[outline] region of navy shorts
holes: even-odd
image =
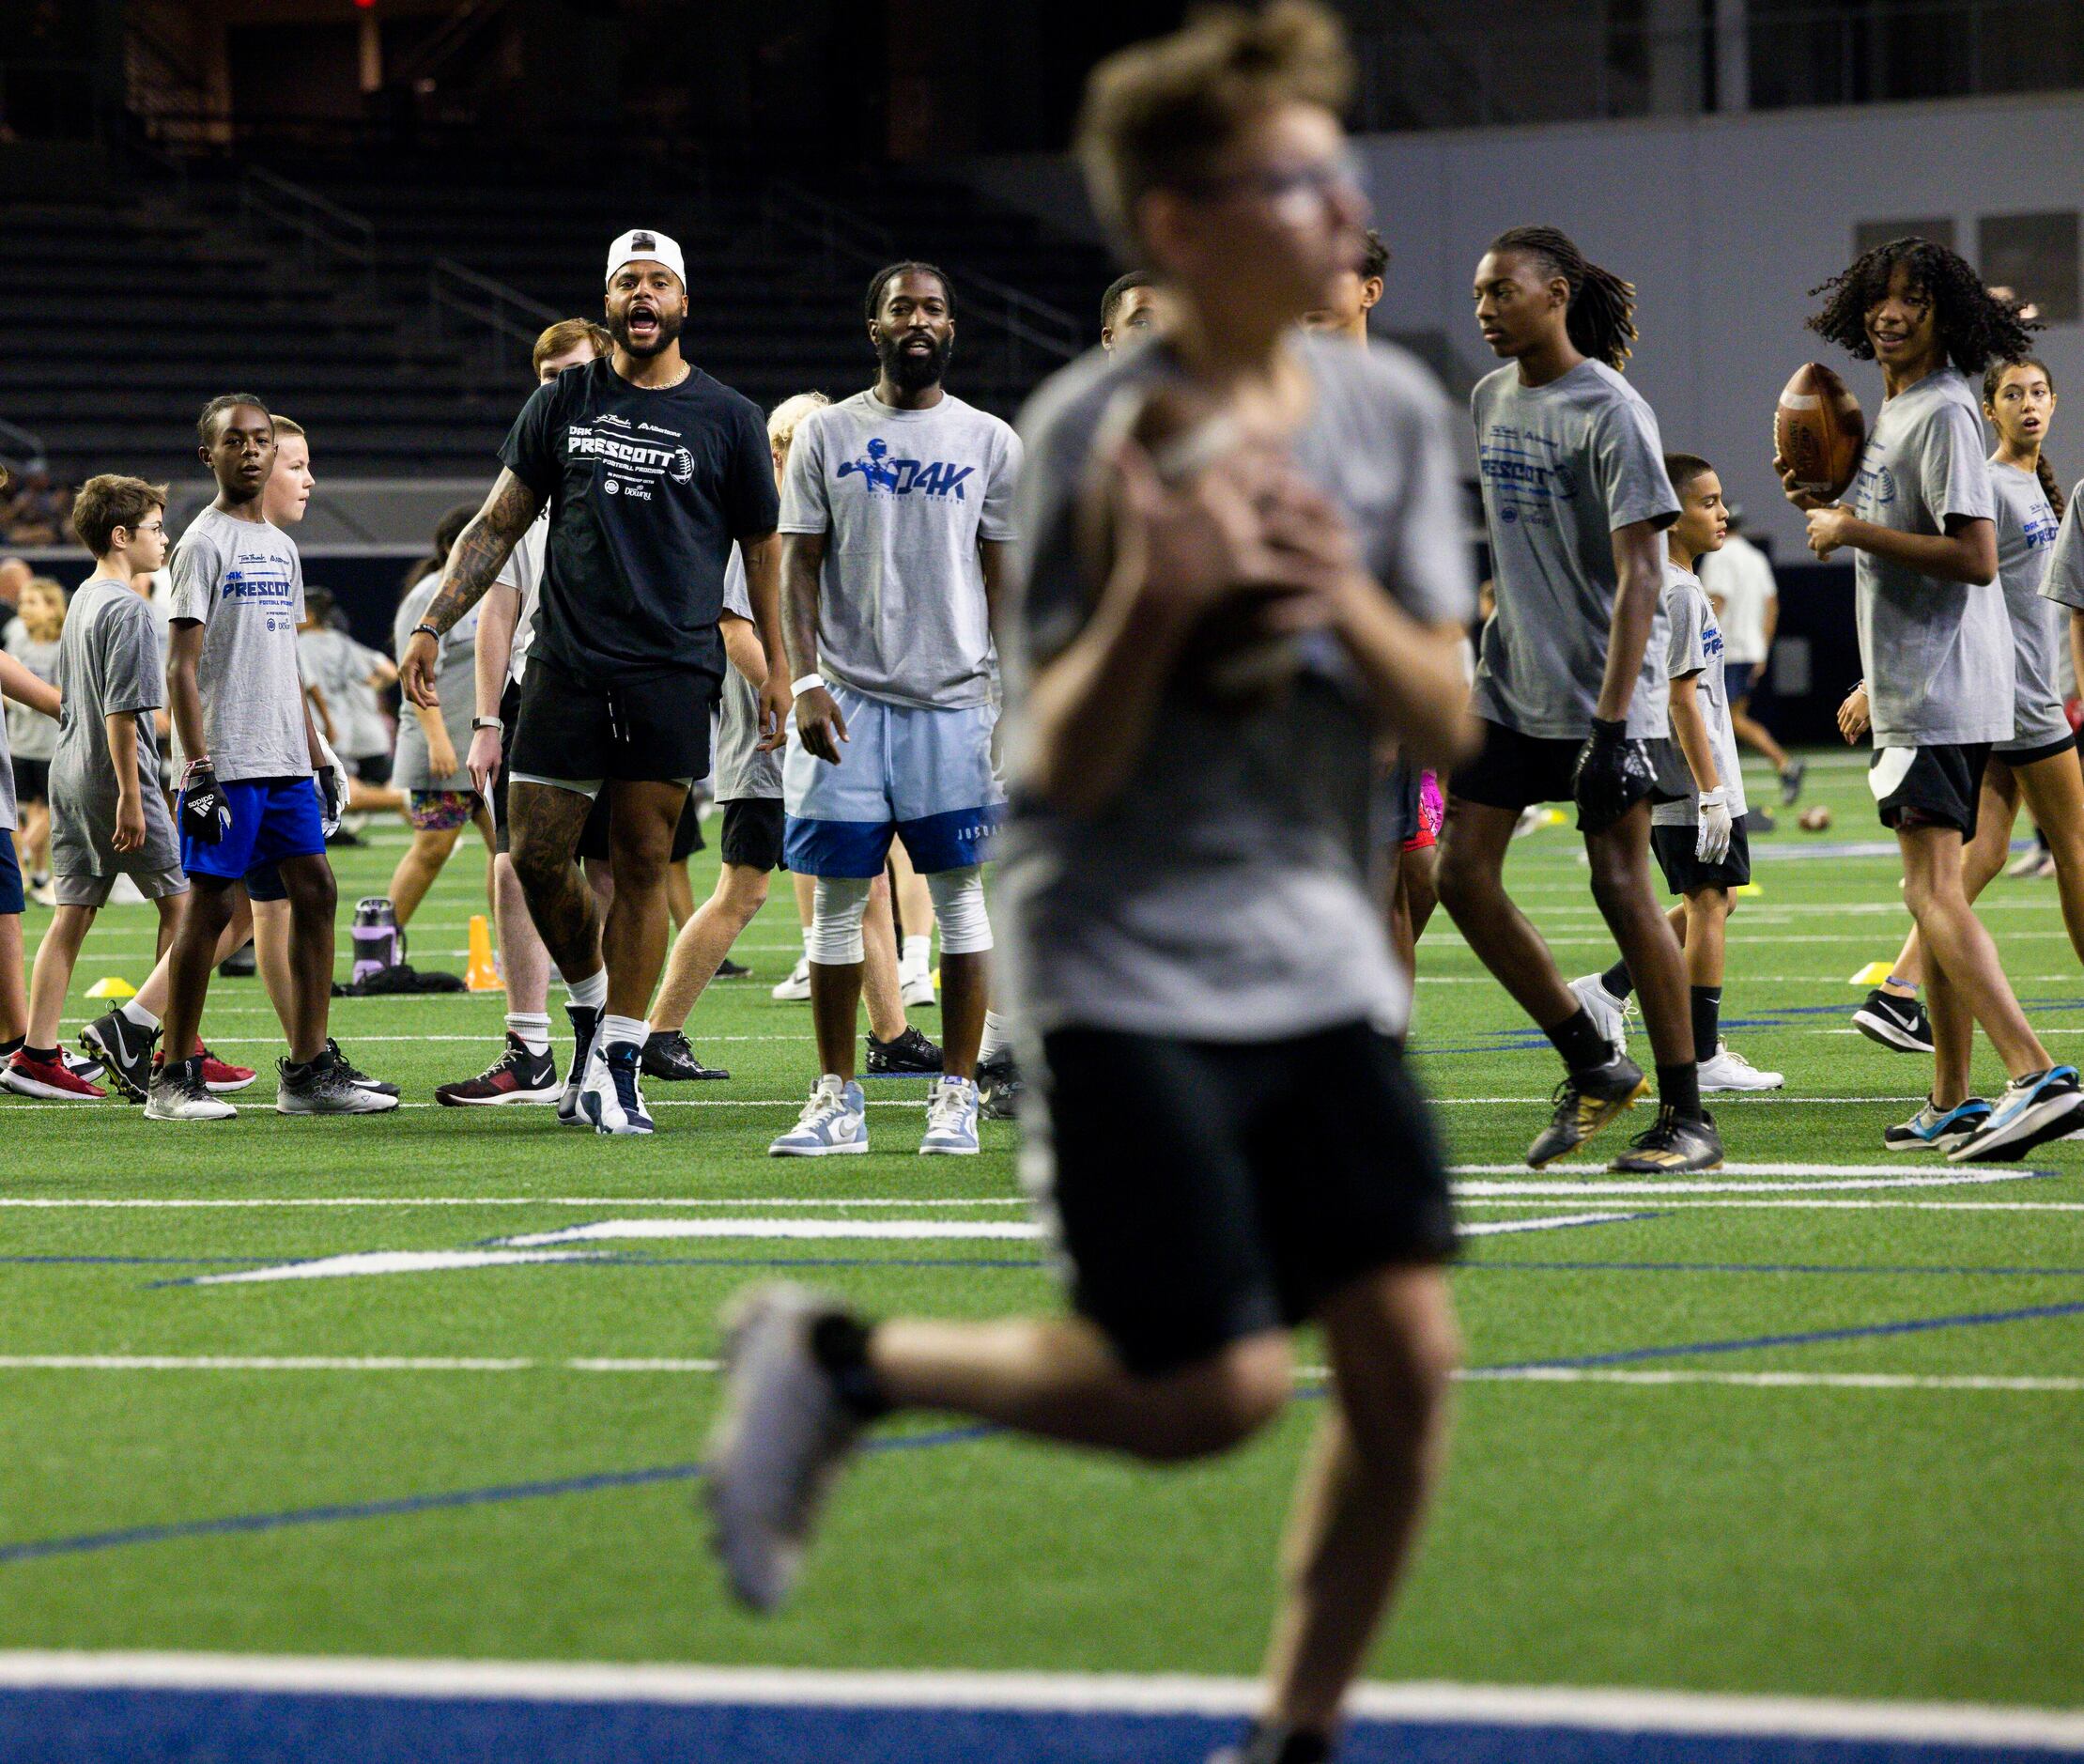
[[[10,915],[20,916],[24,912],[26,903],[22,875],[11,832],[0,828],[0,916]]]
[[[198,843],[184,831],[181,838],[181,865],[190,875],[227,882],[248,879],[251,872],[267,869],[286,858],[325,854],[321,804],[313,779],[306,776],[248,780],[219,784],[232,816],[225,837],[214,843]],[[253,896],[268,900],[284,896],[263,891]]]
[[[1724,679],[1727,704],[1735,704],[1744,703],[1752,694],[1757,664],[1724,659]]]

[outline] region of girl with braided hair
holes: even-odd
[[[1891,1150],[1945,1150],[1953,1162],[2013,1161],[2084,1124],[2084,1097],[2075,1067],[2055,1064],[2021,1011],[1991,939],[1975,914],[1965,855],[1977,837],[1991,749],[2042,734],[2016,714],[2016,650],[2000,576],[2000,502],[1994,471],[2033,482],[2018,466],[1986,460],[1980,401],[1966,376],[2027,352],[2028,328],[2015,302],[1988,291],[1956,254],[1924,240],[1905,239],[1876,248],[1817,291],[1828,298],[1810,326],[1882,372],[1885,393],[1846,504],[1828,503],[1796,489],[1792,469],[1775,457],[1790,500],[1806,513],[1810,549],[1825,559],[1843,547],[1855,552],[1858,632],[1866,678],[1840,711],[1840,726],[1849,743],[1872,730],[1870,781],[1883,824],[1895,831],[1905,868],[1905,902],[1916,922],[1925,970],[1936,1083],[1926,1105],[1883,1137]],[[2005,1064],[2010,1081],[1995,1106],[1972,1093],[1970,1060],[1977,1024]]]
[[[1682,764],[1659,768],[1652,753],[1669,750],[1663,533],[1679,516],[1655,414],[1622,375],[1635,334],[1633,288],[1550,226],[1524,226],[1501,234],[1476,267],[1475,317],[1487,343],[1507,364],[1481,381],[1471,395],[1498,609],[1484,632],[1471,706],[1482,721],[1483,750],[1452,777],[1438,873],[1439,897],[1481,959],[1553,1043],[1566,1066],[1551,1122],[1527,1153],[1536,1168],[1573,1150],[1647,1091],[1644,1071],[1626,1054],[1621,1008],[1592,977],[1566,985],[1545,941],[1504,889],[1503,867],[1521,812],[1532,804],[1574,799],[1591,866],[1592,890],[1636,984],[1655,1059],[1660,1106],[1655,1122],[1613,1166],[1616,1170],[1659,1172],[1717,1168],[1723,1153],[1713,1122],[1703,1110],[1684,955],[1654,896],[1649,865],[1651,801],[1691,793]]]

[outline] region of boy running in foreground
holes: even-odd
[[[1672,892],[1683,898],[1668,920],[1686,954],[1702,1091],[1754,1091],[1780,1088],[1783,1075],[1759,1071],[1721,1042],[1719,1019],[1723,987],[1726,920],[1733,907],[1733,891],[1751,880],[1747,811],[1726,683],[1722,636],[1696,568],[1699,558],[1720,549],[1727,530],[1727,512],[1719,477],[1705,460],[1691,455],[1666,454],[1664,467],[1682,505],[1679,518],[1668,532],[1664,610],[1668,629],[1669,724],[1696,786],[1696,796],[1657,805],[1652,812],[1652,851]],[[1633,985],[1624,960],[1570,986],[1610,1042],[1625,1049],[1623,1005]]]
[[[1409,358],[1304,338],[1295,323],[1357,250],[1365,206],[1337,120],[1351,77],[1338,28],[1320,8],[1289,0],[1256,15],[1224,11],[1102,64],[1088,89],[1080,147],[1101,211],[1174,293],[1178,329],[1130,352],[1089,356],[1052,380],[1029,408],[1018,519],[1026,596],[1003,626],[1014,791],[998,894],[1016,1018],[1027,1033],[1029,1168],[1072,1272],[1073,1316],[978,1323],[859,1319],[836,1302],[783,1286],[748,1294],[731,1328],[728,1404],[709,1458],[718,1547],[739,1597],[772,1609],[793,1586],[824,1486],[865,1424],[902,1409],[956,1410],[1040,1437],[1168,1463],[1229,1449],[1267,1425],[1289,1397],[1293,1327],[1319,1323],[1337,1377],[1292,1521],[1263,1718],[1239,1757],[1255,1764],[1312,1764],[1330,1756],[1341,1707],[1412,1547],[1443,1447],[1456,1333],[1442,1264],[1455,1246],[1445,1171],[1427,1110],[1397,1051],[1409,1000],[1363,870],[1376,743],[1394,735],[1423,763],[1451,758],[1466,729],[1455,648],[1425,627],[1465,618],[1471,599],[1446,406]],[[1207,414],[1154,456],[1122,432],[1165,404]],[[1103,498],[1113,528],[1108,566],[1078,536]],[[1264,684],[1242,694],[1217,689],[1239,663]]]

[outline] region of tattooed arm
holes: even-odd
[[[486,593],[516,545],[535,519],[542,499],[508,469],[503,469],[476,518],[466,527],[449,554],[444,580],[428,609],[424,622],[444,634]],[[434,684],[437,662],[437,641],[424,631],[413,633],[398,661],[402,693],[410,704],[427,709],[440,708]]]

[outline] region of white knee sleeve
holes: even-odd
[[[980,953],[992,950],[994,943],[980,868],[974,866],[934,874],[926,877],[940,929],[943,954]]]
[[[813,923],[806,945],[809,961],[823,966],[853,966],[864,960],[862,925],[873,878],[818,876],[815,881]]]

